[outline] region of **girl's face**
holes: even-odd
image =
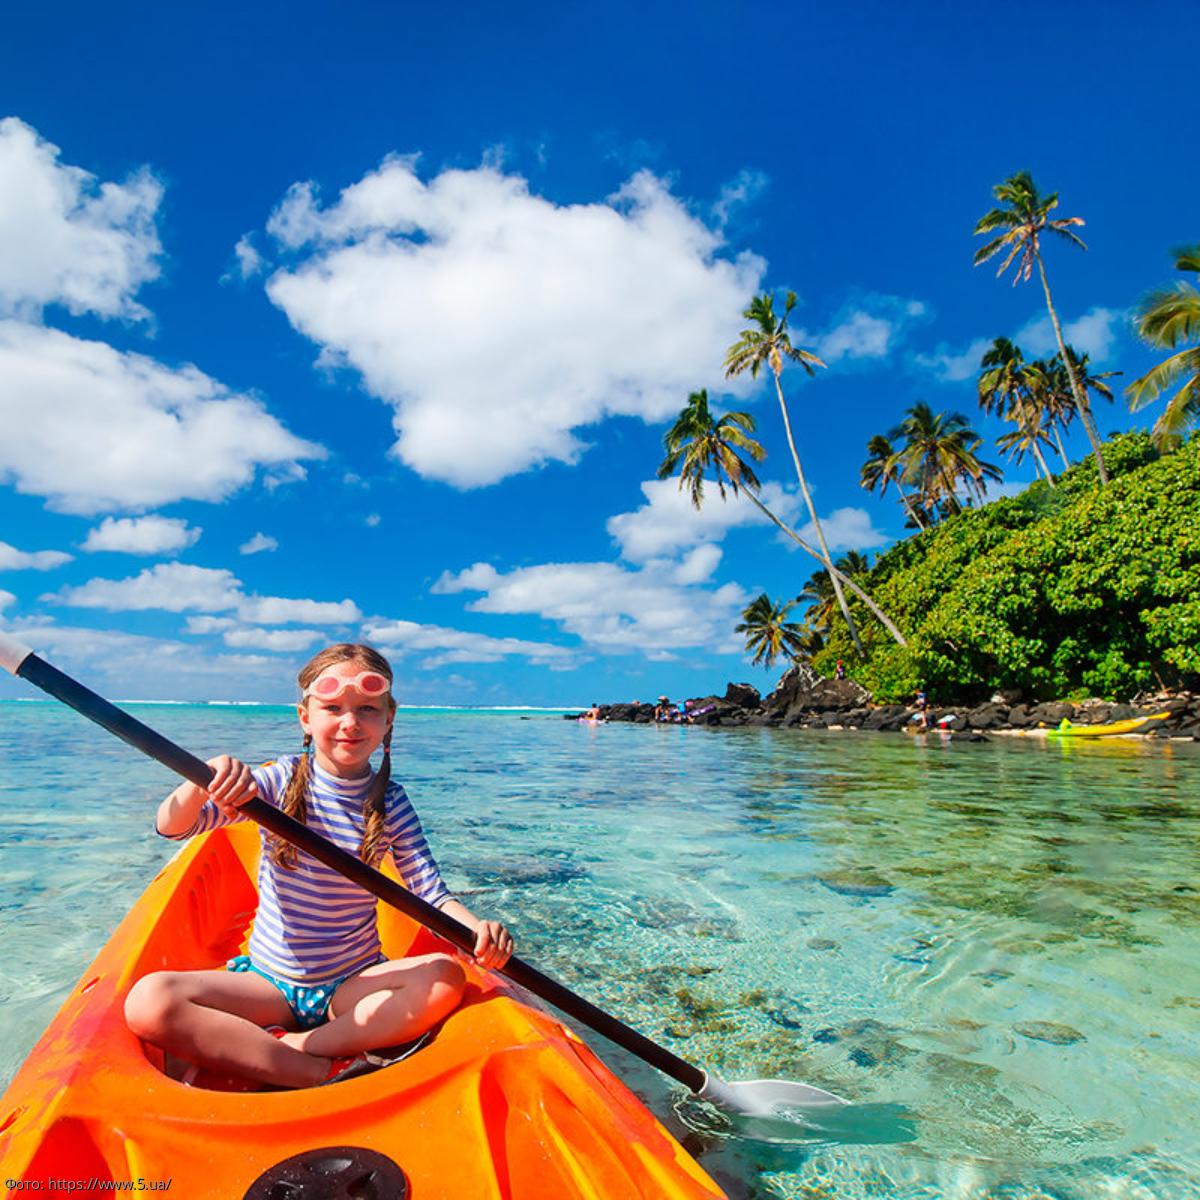
[[[368,773],[370,756],[379,746],[392,723],[394,708],[390,694],[371,697],[350,686],[334,699],[326,701],[312,695],[298,704],[298,716],[304,732],[312,736],[317,763],[328,772],[342,778],[358,777]],[[321,673],[321,677],[332,676],[342,679],[352,679],[368,668],[357,660],[349,660],[332,665]]]

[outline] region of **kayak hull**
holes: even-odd
[[[1105,724],[1089,725],[1077,725],[1066,722],[1057,728],[1046,730],[1046,737],[1094,738],[1123,735],[1143,731],[1147,723],[1167,717],[1170,713],[1159,713]]]
[[[469,979],[465,1002],[438,1027],[429,1046],[384,1070],[322,1088],[272,1092],[211,1090],[186,1086],[164,1073],[161,1055],[128,1032],[123,1017],[124,999],[135,981],[152,970],[214,967],[243,951],[256,904],[257,828],[245,823],[195,838],[159,873],[82,977],[0,1101],[0,1158],[4,1179],[46,1184],[51,1180],[73,1180],[76,1194],[101,1194],[107,1181],[133,1181],[138,1190],[165,1190],[185,1196],[243,1197],[263,1174],[298,1153],[349,1145],[385,1155],[403,1171],[412,1200],[614,1200],[618,1198],[719,1198],[724,1194],[644,1106],[569,1029],[523,999],[504,979],[466,963]],[[396,911],[380,906],[380,932],[389,958],[448,948]]]

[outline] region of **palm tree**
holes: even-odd
[[[681,488],[687,485],[694,507],[701,508],[705,476],[711,472],[722,499],[726,497],[726,487],[735,494],[744,487],[751,495],[761,487],[752,467],[742,454],[757,462],[765,459],[766,451],[751,435],[757,430],[753,415],[743,412],[731,412],[715,419],[710,409],[707,389],[702,389],[689,395],[687,404],[663,439],[666,456],[658,469],[658,479],[665,479],[680,470]]]
[[[1045,417],[1054,440],[1057,452],[1065,466],[1071,465],[1062,436],[1077,413],[1066,368],[1059,355],[1047,360],[1034,360],[1027,365],[1027,377],[1031,398],[1037,411]]]
[[[772,296],[768,293],[756,296],[742,315],[754,325],[742,331],[738,341],[728,349],[725,359],[726,377],[731,378],[748,371],[754,379],[765,364],[773,374],[787,439],[802,493],[827,567],[832,571],[832,558],[810,494],[794,441],[788,410],[781,387],[781,375],[786,361],[798,362],[810,376],[816,367],[825,365],[814,353],[792,345],[788,331],[788,318],[797,301],[796,293],[788,290],[785,301],[785,313],[778,319],[774,312]],[[863,650],[855,624],[837,577],[831,574],[833,588],[856,650],[862,656]]]
[[[981,461],[975,454],[983,440],[970,428],[965,416],[957,413],[934,413],[927,403],[918,402],[909,408],[907,416],[890,436],[905,443],[897,456],[905,477],[918,485],[924,506],[930,512],[954,513],[962,508],[957,494],[960,480],[981,498],[986,494],[986,479],[1000,480],[1002,472],[994,465]]]
[[[860,468],[860,485],[872,493],[878,485],[881,496],[886,493],[887,485],[894,480],[900,493],[901,501],[911,521],[923,531],[927,528],[920,518],[903,485],[896,452],[890,440],[884,435],[874,435],[867,443],[868,460]]]
[[[836,598],[833,593],[829,574],[824,571],[818,571],[810,577],[796,598],[796,602],[806,602],[808,606],[805,624],[814,632],[820,635],[828,632],[829,624],[836,607]],[[847,578],[866,575],[869,570],[869,560],[865,555],[853,550],[837,559],[835,567]]]
[[[1130,385],[1127,391],[1130,409],[1135,411],[1154,400],[1179,381],[1183,382],[1152,429],[1152,437],[1160,449],[1171,449],[1179,444],[1186,429],[1200,418],[1200,291],[1187,282],[1180,282],[1173,288],[1161,289],[1149,295],[1140,307],[1137,315],[1138,333],[1152,346],[1173,349],[1182,340],[1197,339],[1197,344],[1173,354]],[[1176,269],[1200,274],[1200,244],[1176,250]]]
[[[808,648],[805,630],[799,624],[786,620],[796,601],[775,604],[764,591],[743,612],[743,621],[734,628],[745,635],[747,653],[753,650],[752,664],[770,668],[778,657],[785,656],[791,659],[804,656]]]
[[[1101,485],[1108,483],[1108,474],[1103,459],[1100,441],[1087,401],[1066,350],[1058,315],[1054,307],[1040,247],[1040,236],[1047,232],[1063,238],[1086,250],[1086,244],[1069,228],[1085,224],[1081,217],[1050,219],[1049,214],[1058,204],[1058,193],[1041,196],[1028,172],[1020,172],[993,189],[996,198],[1002,206],[992,209],[979,220],[974,231],[976,235],[999,233],[975,253],[974,262],[978,266],[1003,250],[1009,251],[996,274],[1002,275],[1014,260],[1018,260],[1013,283],[1029,279],[1036,264],[1043,287],[1047,307],[1060,353],[1067,367],[1074,399],[1096,458]]]
[[[1003,435],[1005,444],[1013,444],[1014,435],[1023,446],[1019,461],[1025,450],[1031,449],[1042,474],[1055,487],[1053,476],[1041,451],[1039,440],[1045,440],[1044,432],[1032,437],[1026,436],[1034,427],[1041,431],[1041,421],[1035,404],[1033,378],[1019,347],[1007,337],[997,337],[981,359],[982,372],[978,382],[979,404],[986,414],[995,412],[1003,418],[1017,422],[1019,433]]]
[[[688,490],[694,507],[700,508],[703,501],[703,481],[709,470],[714,473],[723,499],[727,489],[734,494],[744,493],[762,514],[802,549],[828,568],[828,561],[793,529],[771,512],[758,496],[760,484],[751,465],[741,455],[760,461],[765,457],[765,449],[750,436],[755,430],[754,418],[746,413],[731,413],[716,419],[709,407],[706,389],[689,394],[688,403],[664,438],[665,457],[657,472],[659,479],[665,479],[678,469],[680,490]],[[895,625],[864,590],[844,576],[841,581],[851,588],[902,647],[908,643]]]
[[[997,440],[997,448],[1012,457],[1014,462],[1018,464],[1022,461],[1026,452],[1032,452],[1045,471],[1044,458],[1040,449],[1039,442],[1050,444],[1050,436],[1042,422],[1041,414],[1035,412],[1029,420],[1019,425],[1017,429],[1002,435]],[[1053,477],[1047,473],[1047,479],[1052,487],[1056,487]]]

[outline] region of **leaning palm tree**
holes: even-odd
[[[744,493],[761,513],[802,549],[830,569],[828,561],[793,529],[773,513],[759,498],[760,484],[751,464],[743,455],[760,462],[765,456],[765,449],[750,436],[756,430],[753,418],[749,413],[731,413],[717,419],[709,408],[707,390],[690,393],[688,403],[664,438],[665,457],[656,474],[662,480],[679,471],[679,490],[687,490],[694,507],[699,509],[703,504],[705,476],[712,472],[723,500],[727,490],[734,494]],[[864,590],[851,580],[843,576],[839,579],[855,593],[901,646],[907,646],[906,640],[895,625]]]
[[[836,598],[833,593],[829,574],[824,571],[818,571],[810,577],[796,598],[797,603],[807,603],[805,625],[821,635],[827,633],[836,607]],[[847,579],[866,575],[870,569],[868,558],[859,552],[851,550],[836,560],[835,567]]]
[[[752,664],[772,667],[776,659],[782,656],[793,659],[805,656],[808,646],[806,632],[800,624],[786,620],[796,601],[773,603],[765,592],[743,610],[743,620],[735,628],[737,632],[744,634],[747,652],[753,651]]]
[[[889,483],[895,481],[903,505],[910,520],[923,532],[927,527],[920,518],[916,508],[911,502],[903,485],[896,452],[890,440],[884,435],[874,435],[867,443],[868,460],[862,465],[860,472],[860,485],[872,493],[878,486],[881,496],[885,494]]]
[[[1022,424],[1015,430],[1000,436],[997,440],[997,447],[1012,458],[1015,463],[1020,464],[1027,452],[1033,454],[1037,462],[1043,466],[1045,461],[1039,446],[1039,441],[1050,445],[1050,436],[1041,420],[1040,414],[1034,414],[1032,419]],[[1053,477],[1047,473],[1046,477],[1052,488],[1056,486]]]
[[[1186,282],[1180,282],[1174,288],[1162,289],[1149,295],[1138,310],[1137,319],[1138,333],[1151,345],[1173,350],[1182,340],[1195,339],[1197,344],[1174,353],[1131,384],[1127,390],[1130,409],[1136,411],[1157,398],[1182,380],[1182,386],[1169,400],[1163,413],[1153,427],[1151,436],[1160,449],[1171,449],[1179,444],[1186,429],[1200,420],[1200,290]],[[1176,251],[1176,268],[1182,271],[1200,273],[1200,244]]]
[[[1060,357],[1056,355],[1048,360],[1034,360],[1027,365],[1026,373],[1031,399],[1036,410],[1045,419],[1060,458],[1065,466],[1071,465],[1063,437],[1073,419],[1078,415],[1071,389],[1067,370]]]
[[[1095,456],[1101,483],[1108,483],[1108,474],[1103,459],[1100,441],[1088,403],[1066,349],[1060,322],[1053,303],[1040,246],[1041,235],[1046,232],[1061,237],[1086,250],[1086,245],[1069,227],[1085,224],[1081,217],[1050,218],[1049,214],[1058,204],[1058,193],[1041,196],[1028,172],[1020,172],[994,188],[994,194],[1001,206],[992,209],[979,220],[974,231],[976,235],[998,234],[975,253],[974,261],[977,266],[1004,250],[1008,252],[996,273],[1001,276],[1014,260],[1018,260],[1013,283],[1030,279],[1035,263],[1043,286],[1047,308],[1060,352],[1067,367],[1074,399]]]
[[[1033,428],[1041,429],[1042,425],[1034,394],[1035,379],[1019,347],[1008,338],[998,336],[983,355],[980,364],[982,370],[978,382],[979,404],[986,414],[995,412],[1005,419],[1014,421],[1018,426],[1017,440],[1022,443],[1023,451],[1031,449],[1041,473],[1054,486],[1053,476],[1038,443],[1046,437],[1027,436]],[[1013,443],[1014,435],[1004,435],[1002,440],[1007,444]]]
[[[918,402],[910,407],[905,418],[889,436],[904,443],[898,455],[905,477],[919,487],[923,505],[930,514],[959,512],[961,508],[958,492],[960,482],[982,499],[986,492],[986,480],[1000,480],[1003,474],[997,467],[978,458],[976,453],[983,440],[971,429],[965,417],[958,413],[934,413],[927,403]]]
[[[812,376],[815,367],[825,365],[814,353],[792,345],[788,331],[788,318],[797,301],[796,293],[788,290],[785,301],[785,311],[782,317],[776,317],[770,293],[756,296],[742,315],[754,324],[743,330],[737,342],[728,349],[725,359],[726,377],[731,378],[747,371],[756,379],[763,366],[768,366],[773,374],[786,435],[800,486],[826,565],[832,573],[832,560],[824,534],[812,500],[794,441],[789,414],[781,386],[781,375],[786,361],[798,363]],[[856,626],[837,577],[831,573],[831,580],[836,597],[856,649],[861,656],[863,650]]]

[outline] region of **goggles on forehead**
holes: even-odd
[[[322,700],[336,700],[347,690],[352,688],[368,698],[376,698],[384,695],[390,690],[390,684],[386,677],[374,671],[367,670],[353,677],[342,677],[330,674],[323,674],[313,681],[303,693],[303,698],[312,697]]]

